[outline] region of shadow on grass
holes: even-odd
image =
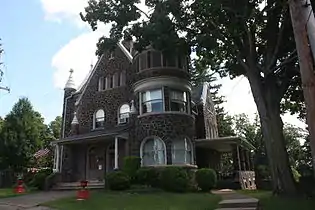
[[[256,198],[259,199],[260,206],[265,210],[278,210],[282,209],[289,210],[314,210],[315,206],[315,201],[314,199],[310,199],[298,197],[292,197],[288,198],[279,196],[273,196],[271,191],[264,191],[256,190],[258,191],[242,190],[244,191],[239,191],[239,192]]]

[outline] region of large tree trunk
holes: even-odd
[[[273,189],[274,193],[286,195],[296,194],[296,188],[291,169],[289,163],[288,155],[286,149],[283,132],[283,123],[280,114],[280,100],[277,89],[278,89],[276,82],[271,78],[263,78],[264,82],[262,82],[261,77],[257,74],[254,73],[260,71],[255,71],[255,66],[251,66],[253,67],[248,73],[248,78],[251,88],[252,93],[257,107],[260,118],[262,131],[267,153],[268,160],[271,171],[271,173],[273,184]]]

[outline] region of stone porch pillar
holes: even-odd
[[[241,159],[240,148],[238,144],[236,148],[237,151],[237,155],[238,169],[240,172],[242,170],[241,165]]]
[[[246,169],[247,171],[251,171],[251,167],[250,154],[251,156],[250,151],[246,150],[245,153],[246,151]]]
[[[244,171],[246,170],[246,163],[245,150],[242,148],[240,148],[240,152],[241,166],[241,170]]]
[[[115,140],[115,158],[114,165],[114,169],[118,169],[118,138],[116,135]]]

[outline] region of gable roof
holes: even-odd
[[[76,92],[77,93],[81,93],[79,97],[75,103],[75,107],[76,106],[79,104],[88,84],[89,84],[91,79],[99,65],[100,65],[100,61],[103,59],[104,55],[103,53],[102,55],[98,60],[94,67],[90,71],[87,75],[86,77],[81,84]],[[121,41],[117,43],[117,45],[122,51],[131,63],[133,58],[129,51],[123,46],[122,41]]]

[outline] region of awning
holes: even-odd
[[[203,148],[210,148],[216,150],[220,152],[230,152],[232,151],[234,146],[237,145],[238,145],[248,150],[254,150],[255,148],[252,144],[245,139],[241,137],[233,136],[229,137],[222,137],[207,139],[196,139],[196,147]]]
[[[104,140],[109,139],[116,136],[123,138],[128,138],[128,134],[127,131],[128,127],[126,126],[122,126],[114,129],[108,130],[104,130],[106,129],[92,131],[88,133],[70,136],[51,142],[53,145],[56,144],[69,144],[82,143],[87,142]]]

